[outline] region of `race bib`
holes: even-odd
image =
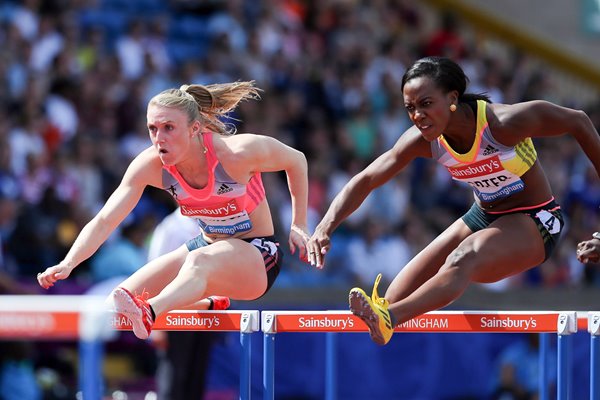
[[[447,167],[448,170],[454,179],[469,184],[473,189],[476,195],[484,202],[489,202],[501,199],[517,192],[521,191],[526,187],[520,177],[504,168],[498,156],[497,156],[474,163],[457,167]]]
[[[207,234],[212,235],[210,234],[228,235],[232,236],[242,232],[250,231],[253,227],[247,211],[240,207],[234,199],[218,205],[207,207],[192,207],[181,205],[180,208],[182,214],[196,219],[201,229]]]
[[[541,210],[535,215],[539,220],[545,227],[548,232],[553,235],[559,233],[561,229],[561,224],[558,218],[546,210]]]

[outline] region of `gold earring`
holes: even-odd
[[[451,112],[455,112],[457,108],[458,107],[454,104],[451,104],[449,108]]]

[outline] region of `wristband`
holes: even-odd
[[[592,235],[593,238],[596,239],[600,240],[600,232],[594,232]]]

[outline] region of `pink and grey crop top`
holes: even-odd
[[[486,116],[486,101],[477,100],[477,124],[474,143],[468,153],[460,154],[453,150],[442,135],[431,143],[432,157],[445,166],[455,180],[467,183],[472,187],[477,197],[484,202],[491,202],[511,195],[524,189],[525,185],[520,177],[533,166],[538,157],[531,138],[526,138],[515,146],[506,146],[496,141],[492,135]]]
[[[211,235],[234,235],[252,230],[252,223],[248,215],[265,199],[265,191],[259,171],[253,175],[247,184],[239,183],[233,180],[224,169],[222,165],[216,157],[211,133],[203,133],[203,138],[207,151],[206,155],[209,173],[207,185],[201,189],[196,189],[188,185],[174,166],[163,166],[163,188],[171,194],[179,205],[182,214],[196,219],[204,233]]]

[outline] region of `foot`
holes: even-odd
[[[147,339],[151,332],[154,321],[152,317],[152,312],[149,304],[144,297],[144,293],[135,296],[126,289],[119,287],[113,291],[114,305],[115,312],[122,314],[131,321],[134,334],[140,339]]]
[[[394,332],[390,314],[388,310],[389,302],[384,298],[380,298],[377,292],[377,287],[381,278],[381,274],[379,274],[376,279],[371,298],[361,288],[354,288],[350,290],[349,297],[349,306],[352,313],[360,318],[365,322],[369,329],[370,336],[373,341],[380,345],[384,345],[388,343]]]
[[[229,308],[230,306],[230,298],[225,296],[209,296],[208,299],[210,301],[209,310],[225,310]]]

